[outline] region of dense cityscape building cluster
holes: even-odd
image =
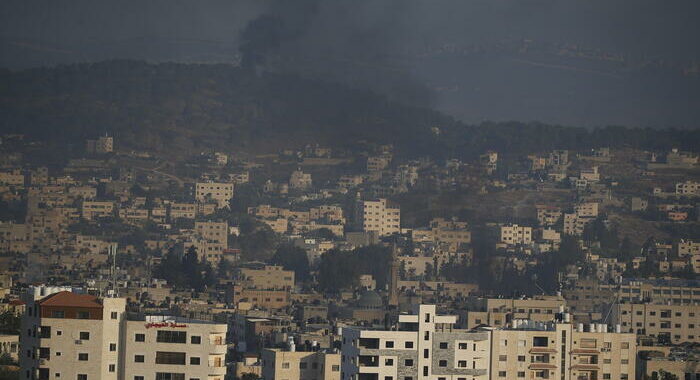
[[[38,162],[34,157],[44,144],[21,135],[4,135],[0,149],[0,351],[5,369],[21,379],[220,380],[237,379],[322,380],[480,380],[533,379],[581,380],[700,379],[700,168],[697,152],[671,151],[654,152],[598,147],[583,151],[555,150],[518,156],[491,150],[468,160],[409,159],[393,146],[362,143],[346,149],[314,144],[285,148],[273,154],[209,151],[174,158],[120,148],[119,139],[106,135],[87,140],[80,154],[60,162]]]

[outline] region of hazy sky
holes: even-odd
[[[124,58],[187,62],[238,62],[242,30],[253,21],[269,15],[274,21],[248,31],[254,48],[259,50],[268,69],[295,71],[316,78],[338,81],[360,87],[370,87],[397,100],[436,107],[469,121],[514,119],[589,125],[615,124],[696,127],[700,108],[700,78],[689,74],[700,59],[700,0],[319,0],[125,0],[117,1],[59,0],[5,0],[0,3],[0,66],[16,69],[34,66]]]

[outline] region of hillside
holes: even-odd
[[[284,147],[314,142],[348,148],[361,139],[377,143],[395,143],[400,154],[413,157],[423,155],[465,157],[490,149],[513,154],[558,148],[586,148],[594,146],[627,146],[646,149],[665,149],[675,146],[684,149],[696,149],[700,136],[698,131],[655,130],[614,127],[593,130],[539,124],[507,123],[483,123],[479,125],[466,125],[436,111],[402,105],[370,92],[283,74],[262,73],[258,74],[228,65],[175,64],[153,64],[137,61],[106,61],[101,63],[83,64],[17,71],[0,70],[0,133],[23,133],[35,138],[81,146],[83,139],[106,133],[114,135],[121,149],[157,150],[162,153],[194,153],[209,149],[271,151]],[[440,135],[436,136],[432,127],[439,127]]]

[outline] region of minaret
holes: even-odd
[[[394,243],[392,250],[390,272],[389,290],[388,297],[388,302],[389,306],[398,307],[399,303],[398,294],[399,267],[398,258],[398,250],[396,244]]]

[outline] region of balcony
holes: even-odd
[[[360,338],[359,340],[358,347],[361,349],[379,349],[379,338]]]
[[[558,351],[557,350],[553,348],[549,348],[549,347],[544,346],[542,347],[532,347],[529,351],[529,353],[534,354],[543,353],[541,354],[555,353]]]
[[[359,356],[358,361],[358,367],[379,367],[379,357],[377,356]]]

